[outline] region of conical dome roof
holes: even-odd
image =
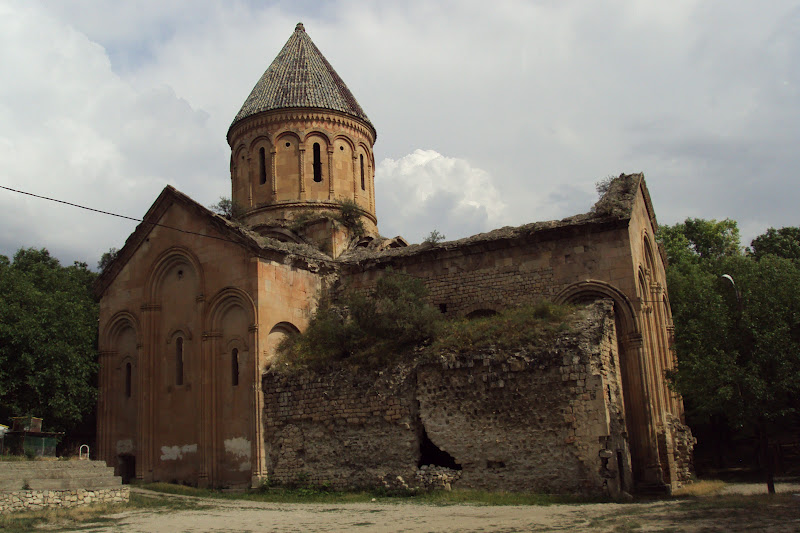
[[[302,23],[298,23],[292,35],[253,89],[233,121],[232,125],[241,120],[261,112],[283,108],[304,107],[320,108],[342,112],[366,121],[374,129],[366,114],[346,85],[306,33]]]

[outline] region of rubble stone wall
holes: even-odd
[[[630,490],[630,459],[624,425],[624,417],[613,310],[611,302],[599,302],[585,309],[576,329],[560,334],[547,346],[509,351],[490,350],[441,358],[438,362],[410,362],[379,372],[317,374],[308,371],[300,374],[267,373],[264,378],[265,410],[265,442],[270,480],[282,484],[304,482],[341,488],[361,486],[396,488],[466,487],[499,490],[528,490],[573,493],[617,494],[622,490]],[[421,451],[423,432],[438,449],[451,455],[456,468],[430,468]]]
[[[6,492],[0,492],[0,514],[10,512],[40,510],[46,508],[66,508],[87,505],[94,503],[121,503],[128,502],[130,497],[130,489],[126,486],[102,489],[74,489],[52,490],[26,490]]]

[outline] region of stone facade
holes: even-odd
[[[576,313],[569,330],[543,346],[506,352],[493,351],[472,353],[430,362],[425,356],[374,372],[351,371],[285,373],[279,369],[267,372],[264,378],[267,462],[271,481],[287,484],[301,482],[343,488],[385,486],[389,488],[427,488],[453,486],[481,489],[616,494],[633,486],[626,438],[613,303],[605,300]],[[442,460],[432,446],[450,455],[452,464]]]
[[[95,503],[124,503],[129,501],[130,495],[130,488],[124,485],[123,487],[100,489],[74,489],[52,490],[26,490],[7,492],[0,492],[0,514],[10,512],[41,510],[47,508],[66,508],[89,505]]]
[[[597,450],[612,450],[604,465],[630,464],[618,485],[639,490],[669,490],[687,477],[693,440],[684,425],[682,401],[667,388],[664,373],[674,367],[671,321],[663,255],[654,241],[658,227],[643,175],[620,175],[591,212],[561,220],[502,229],[453,242],[409,246],[402,238],[387,239],[379,236],[374,204],[374,126],[300,25],[251,93],[230,128],[232,197],[242,212],[236,222],[213,213],[171,187],[165,188],[96,285],[100,299],[99,453],[122,477],[230,487],[256,486],[269,477],[290,481],[299,474],[316,483],[361,485],[376,482],[382,472],[396,476],[380,483],[523,486],[502,476],[512,463],[542,487],[595,491],[608,476],[597,472]],[[613,302],[615,363],[579,362],[574,370],[513,371],[481,353],[459,367],[417,366],[374,396],[353,394],[346,386],[319,376],[274,405],[278,376],[262,378],[282,337],[304,330],[322,292],[345,284],[367,292],[388,267],[422,279],[429,289],[431,302],[448,316],[475,316],[544,299],[581,304],[604,298]],[[479,457],[486,465],[454,475],[416,469],[419,437],[413,425],[426,418],[434,433],[478,406],[485,391],[453,385],[471,379],[486,383],[519,383],[529,403],[546,383],[561,383],[555,410],[529,418],[494,418],[496,450],[506,437],[518,443],[528,433],[548,438],[563,430],[566,416],[573,425],[569,452],[583,458],[568,469],[558,463],[565,452],[562,445],[552,461],[532,448],[498,458],[437,433],[442,445],[464,457]],[[384,464],[343,476],[341,468],[306,469],[308,463],[324,465],[332,449],[321,444],[333,426],[340,427],[351,457],[367,457],[380,451],[385,432],[391,432],[400,444]],[[610,441],[599,444],[597,400],[602,381],[613,388],[607,423],[620,426],[606,432]],[[418,387],[424,380],[443,381],[450,394],[439,396]],[[336,404],[317,401],[319,390],[337,398]],[[510,389],[489,387],[494,402]],[[578,401],[578,411],[561,412],[571,399]],[[470,435],[475,447],[490,436]],[[311,419],[294,420],[308,409]],[[617,364],[614,377],[601,377]]]

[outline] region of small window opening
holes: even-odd
[[[320,151],[320,143],[314,143],[313,148],[313,168],[314,178],[313,178],[315,182],[322,182],[322,165]]]
[[[361,189],[365,191],[365,185],[364,164],[364,157],[362,153],[360,156],[360,167]]]
[[[462,468],[449,453],[439,448],[430,440],[424,427],[423,426],[420,441],[420,458],[418,463],[418,467],[425,465],[439,466],[456,470],[461,470]]]
[[[285,145],[287,148],[291,146],[291,143],[290,142],[286,142]]]
[[[445,303],[442,303],[438,304],[439,311],[444,314],[445,313],[447,313],[447,304]]]
[[[266,184],[266,163],[265,150],[263,147],[259,149],[259,184]]]
[[[232,382],[232,386],[238,386],[239,382],[239,359],[238,348],[233,348],[231,355],[231,368]]]
[[[176,385],[183,385],[184,379],[184,341],[182,337],[178,337],[176,340]]]
[[[344,146],[340,146],[340,151],[343,151],[344,150]]]
[[[126,398],[130,398],[132,393],[132,368],[131,363],[127,363],[125,369],[125,394]]]

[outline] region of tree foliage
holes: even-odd
[[[425,243],[436,244],[445,240],[447,238],[442,234],[438,230],[434,229],[430,233],[423,241]]]
[[[118,249],[112,246],[107,252],[103,253],[97,265],[98,271],[102,272],[115,260],[119,253]]]
[[[378,280],[375,289],[368,293],[345,289],[334,303],[328,296],[322,299],[305,332],[287,339],[280,348],[284,357],[296,362],[313,364],[350,359],[367,363],[378,363],[390,356],[433,338],[441,319],[441,313],[426,302],[427,289],[421,280],[402,274],[389,272]]]
[[[223,216],[228,219],[234,221],[239,219],[244,215],[246,210],[242,205],[228,197],[220,197],[218,202],[209,206],[209,209],[218,214]]]
[[[800,273],[800,265],[785,257],[791,255],[791,248],[783,245],[792,238],[772,230],[752,241],[758,253],[746,254],[740,245],[735,221],[688,219],[683,223],[660,228],[660,236],[668,257],[667,278],[674,321],[678,368],[670,377],[673,385],[683,395],[689,417],[698,422],[714,417],[725,418],[732,429],[761,436],[763,454],[767,444],[769,426],[797,416],[800,411]],[[770,252],[776,251],[790,251],[781,257]]]
[[[755,238],[751,243],[751,252],[757,260],[767,255],[772,255],[792,260],[798,265],[800,262],[800,227],[785,227],[780,229],[768,228],[767,232]]]
[[[12,260],[0,255],[0,421],[5,422],[12,416],[36,416],[44,418],[46,426],[58,430],[67,430],[75,426],[94,405],[96,394],[93,382],[96,375],[98,306],[93,297],[92,285],[97,276],[83,262],[64,267],[45,250],[20,249]]]

